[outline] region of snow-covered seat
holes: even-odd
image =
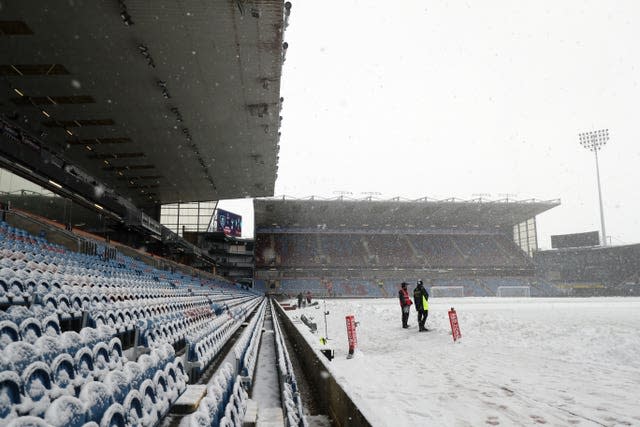
[[[90,381],[82,387],[79,397],[87,409],[88,420],[100,422],[107,410],[111,405],[113,403],[111,393],[107,385],[96,381]]]
[[[189,423],[189,427],[209,427],[213,425],[218,425],[213,423],[211,418],[209,415],[208,411],[204,410],[199,410],[190,416]],[[199,405],[201,409],[204,401]]]
[[[57,315],[49,315],[42,320],[42,334],[57,337],[61,334],[61,330],[58,319]]]
[[[6,427],[52,427],[45,420],[39,417],[35,416],[21,416],[23,417],[15,418],[9,422]]]
[[[138,389],[144,380],[145,379],[144,372],[141,365],[137,362],[131,361],[125,362],[125,364],[123,369],[129,379],[132,388]]]
[[[120,340],[118,337],[114,337],[109,341],[110,361],[114,367],[122,367],[127,361],[126,357],[123,354],[122,345]]]
[[[20,333],[22,340],[30,343],[34,344],[37,339],[42,335],[42,327],[40,322],[35,318],[31,317],[22,321],[20,325]]]
[[[178,397],[186,390],[186,383],[188,379],[182,368],[178,368],[176,363],[169,363],[165,368],[165,373],[167,381],[168,387],[176,390]],[[182,363],[180,359],[177,360]]]
[[[61,333],[58,339],[59,341],[59,345],[61,350],[73,356],[82,348],[85,347],[82,341],[81,337],[77,332],[73,331],[66,331]]]
[[[144,378],[149,379],[153,378],[154,374],[158,369],[159,361],[157,356],[153,351],[149,354],[143,354],[138,358],[138,362],[142,369]]]
[[[21,341],[16,341],[8,344],[3,351],[7,361],[15,372],[20,373],[24,372],[27,366],[40,359],[39,353],[34,345]]]
[[[61,396],[61,397],[53,401],[45,413],[44,418],[47,423],[54,427],[82,427],[87,420],[87,416],[86,409],[83,402],[78,398],[71,396]]]
[[[105,377],[103,383],[108,386],[111,391],[114,402],[123,403],[125,398],[131,389],[129,378],[125,372],[120,370],[116,370],[108,373]]]
[[[38,338],[34,344],[42,360],[48,364],[52,363],[55,358],[61,353],[63,352],[60,346],[60,342],[58,339],[48,335],[46,335]]]
[[[76,372],[76,376],[84,381],[88,381],[94,379],[94,370],[93,355],[91,351],[88,347],[81,347],[76,353],[74,357],[74,361]]]
[[[19,411],[25,414],[40,416],[44,414],[51,401],[50,393],[52,388],[51,377],[50,371],[47,365],[41,361],[37,361],[27,366],[22,375],[23,391],[23,400],[21,405]]]
[[[127,427],[124,409],[121,404],[117,403],[113,403],[107,410],[103,416],[100,422],[100,427]]]
[[[141,385],[139,391],[142,397],[143,409],[146,418],[150,423],[151,425],[155,425],[158,419],[160,414],[165,413],[165,409],[169,409],[162,406],[162,402],[159,402],[156,394],[155,387],[151,379],[145,379]]]
[[[5,311],[8,316],[8,320],[12,320],[16,325],[20,325],[23,321],[31,317],[34,317],[34,313],[26,307],[17,305],[12,305]]]
[[[62,319],[70,319],[76,317],[77,313],[74,312],[71,307],[71,303],[68,296],[63,293],[59,293],[57,299],[58,306],[57,311]]]
[[[92,349],[94,365],[94,376],[99,377],[104,377],[111,370],[110,361],[110,352],[109,348],[107,344],[103,342],[98,342]]]
[[[17,406],[21,401],[21,395],[20,391],[21,387],[21,380],[18,374],[12,371],[2,371],[0,374],[0,425],[4,425],[11,419],[17,417]]]
[[[47,308],[47,309],[52,310],[57,312],[58,308],[58,301],[54,292],[55,291],[49,291],[43,298],[42,305]]]
[[[20,341],[20,334],[18,326],[14,322],[10,320],[0,320],[0,350],[2,350],[8,345],[13,342]]]
[[[132,426],[142,426],[144,419],[143,400],[138,390],[131,390],[127,395],[124,400],[123,405],[127,425]]]
[[[176,390],[169,387],[165,372],[162,370],[158,370],[155,374],[153,378],[153,382],[155,386],[156,391],[156,395],[159,400],[165,402],[168,408],[176,400],[178,395]]]
[[[54,386],[58,388],[59,394],[75,395],[75,388],[79,385],[79,381],[77,381],[75,368],[73,359],[69,354],[63,353],[56,356],[51,365],[51,378]]]

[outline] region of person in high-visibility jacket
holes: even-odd
[[[418,280],[416,287],[413,292],[415,307],[417,311],[418,318],[419,332],[427,331],[429,330],[424,326],[428,316],[429,303],[428,300],[429,299],[429,295],[426,289],[424,288],[422,280]]]

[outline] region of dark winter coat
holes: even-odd
[[[415,305],[417,311],[428,311],[428,303],[429,295],[427,291],[423,285],[417,285],[413,292],[413,296]]]

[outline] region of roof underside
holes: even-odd
[[[165,203],[272,195],[277,171],[278,134],[280,121],[280,82],[283,57],[283,2],[270,0],[239,1],[154,0],[87,1],[80,0],[49,3],[36,0],[3,2],[0,26],[0,112],[37,136],[42,149],[54,152],[139,206]]]
[[[280,228],[285,229],[326,227],[332,229],[348,228],[427,229],[449,229],[453,228],[468,229],[492,229],[496,227],[510,227],[528,220],[543,212],[560,204],[559,200],[545,201],[530,200],[526,201],[382,201],[312,200],[257,199],[254,204],[256,230]]]

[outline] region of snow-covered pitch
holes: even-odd
[[[431,298],[427,325],[432,331],[418,333],[415,314],[412,308],[409,329],[402,329],[400,308],[397,299],[327,300],[329,342],[335,349],[335,359],[326,365],[374,426],[428,426],[528,425],[591,426],[640,425],[640,298],[599,298],[567,299],[517,298]],[[318,332],[314,335],[299,321],[297,326],[315,347],[324,333],[323,304],[320,300],[319,308],[311,307],[286,313],[293,318],[304,312],[318,323]],[[345,315],[353,314],[359,323],[357,330],[358,348],[353,359],[345,359],[348,352]],[[456,309],[462,334],[461,342],[453,343],[447,312],[452,306]]]

